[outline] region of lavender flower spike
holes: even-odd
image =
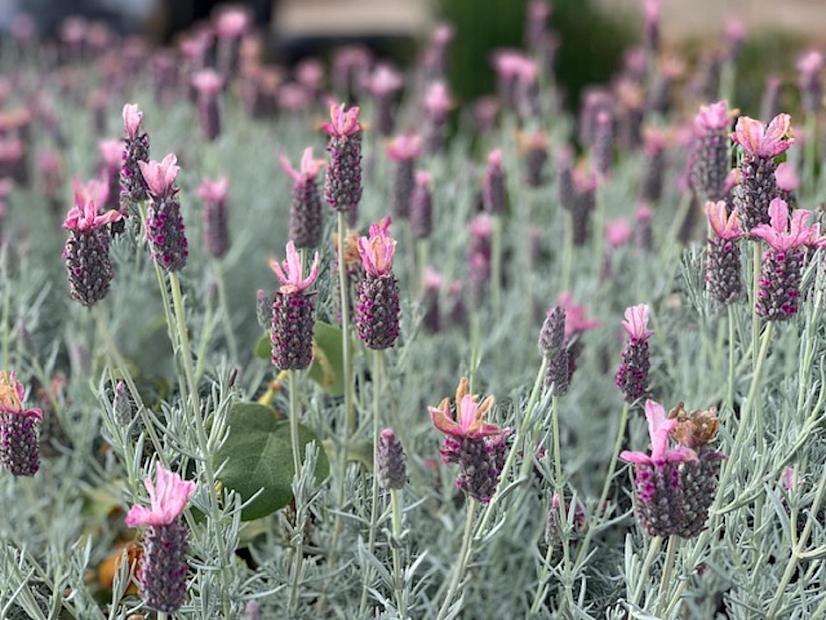
[[[480,402],[477,396],[469,394],[469,384],[467,378],[462,378],[457,388],[453,410],[448,398],[443,399],[437,407],[428,407],[433,425],[446,436],[441,451],[442,461],[448,464],[459,463],[460,472],[455,485],[471,497],[484,504],[488,503],[495,492],[504,463],[506,450],[504,439],[508,431],[495,424],[484,421],[486,416],[492,409],[496,400],[490,395]],[[455,418],[452,413],[455,409]]]
[[[149,243],[153,260],[166,270],[172,272],[180,270],[185,266],[188,255],[188,243],[177,194],[179,189],[174,183],[180,169],[175,155],[170,153],[162,161],[138,162],[151,200],[146,219],[146,236]]]
[[[433,210],[431,186],[432,175],[428,172],[423,170],[418,170],[415,174],[415,185],[411,196],[410,203],[409,221],[410,231],[415,240],[428,238],[432,231]]]
[[[143,536],[143,557],[138,577],[144,602],[149,608],[170,613],[178,610],[186,597],[186,582],[187,568],[186,555],[188,548],[188,529],[180,521],[180,516],[195,490],[195,482],[182,480],[178,474],[166,470],[158,463],[156,469],[156,480],[154,484],[147,478],[144,483],[150,497],[150,508],[134,504],[127,514],[125,521],[128,527],[148,526]]]
[[[193,86],[197,92],[197,106],[199,122],[202,134],[205,140],[210,142],[215,140],[221,133],[221,125],[220,112],[218,104],[218,95],[224,86],[224,79],[214,69],[204,69],[197,72],[192,79]]]
[[[40,466],[39,428],[43,417],[40,409],[32,408],[26,409],[22,406],[26,388],[17,380],[15,372],[0,371],[0,466],[14,476],[35,476]]]
[[[708,240],[706,256],[706,272],[705,277],[706,289],[710,297],[722,304],[734,303],[739,297],[742,289],[740,250],[737,242],[742,235],[737,211],[728,214],[725,201],[716,202],[706,202],[705,209],[712,234]]]
[[[123,211],[130,204],[147,199],[146,186],[139,167],[139,162],[147,162],[149,158],[149,137],[145,132],[141,134],[141,124],[143,115],[136,104],[126,104],[122,111],[124,127],[126,135],[123,156],[123,162],[120,173],[121,201]]]
[[[323,160],[313,158],[313,147],[308,147],[304,150],[298,171],[292,167],[284,155],[279,156],[279,161],[282,167],[293,180],[293,190],[289,216],[289,237],[298,248],[315,248],[321,243],[323,232],[323,220],[321,204],[316,177],[324,164]]]
[[[819,50],[810,50],[798,59],[796,66],[799,73],[799,85],[802,98],[803,106],[806,112],[811,114],[816,113],[820,106],[823,93],[823,86],[821,78],[821,74],[824,66],[824,56]]]
[[[679,532],[684,521],[685,501],[679,471],[680,464],[697,459],[696,453],[688,447],[669,448],[669,434],[677,425],[677,420],[666,418],[663,405],[649,399],[645,404],[645,412],[648,425],[651,447],[650,454],[640,452],[624,451],[619,455],[621,460],[635,465],[635,509],[640,525],[649,535],[666,537]]]
[[[224,177],[217,180],[205,179],[198,188],[197,192],[199,197],[204,201],[203,226],[204,242],[209,253],[216,258],[224,256],[229,248],[228,216],[226,200],[229,186],[228,179]]]
[[[503,157],[501,149],[495,149],[489,153],[487,164],[484,174],[482,192],[482,200],[484,208],[488,213],[495,214],[500,214],[504,213],[506,205],[505,176],[503,165]]]
[[[319,265],[319,255],[316,251],[309,275],[303,277],[300,258],[294,244],[291,240],[286,247],[287,259],[281,264],[273,260],[271,266],[281,285],[275,296],[272,308],[272,327],[271,331],[272,351],[272,363],[281,370],[304,369],[310,365],[313,356],[312,347],[315,311],[311,293],[305,292],[315,281],[318,275]]]
[[[330,137],[327,150],[331,154],[324,185],[324,200],[336,211],[350,211],[356,209],[361,198],[362,190],[361,167],[361,145],[362,127],[359,122],[359,108],[355,107],[345,110],[344,104],[333,104],[330,111],[331,121],[324,124],[324,128]]]
[[[393,346],[400,333],[399,322],[399,314],[400,310],[398,281],[392,271],[392,263],[396,242],[388,232],[390,219],[386,218],[381,223],[371,225],[368,237],[361,237],[358,242],[358,250],[365,274],[358,287],[358,300],[356,308],[356,321],[359,337],[368,349],[383,350]]]
[[[769,224],[769,202],[776,196],[776,183],[774,175],[777,165],[774,158],[788,149],[794,141],[790,134],[790,118],[788,114],[779,114],[766,126],[759,121],[748,117],[740,117],[731,138],[743,149],[743,156],[740,166],[741,180],[734,193],[734,204],[738,212],[744,230],[749,231],[760,224]]]
[[[407,480],[405,456],[403,447],[397,438],[392,428],[385,428],[380,434],[378,443],[376,460],[379,485],[382,489],[402,489]]]
[[[787,320],[798,312],[802,266],[805,256],[805,248],[813,229],[805,224],[812,212],[804,210],[797,210],[793,212],[790,227],[788,207],[783,200],[776,198],[769,205],[770,224],[762,224],[752,229],[752,235],[766,241],[770,247],[763,253],[757,298],[755,309],[758,315],[767,320]]]
[[[387,157],[395,163],[392,184],[392,206],[394,217],[408,219],[415,178],[415,165],[417,160],[423,152],[422,138],[415,134],[403,134],[394,138],[387,147]]]
[[[108,293],[114,272],[109,252],[111,236],[107,227],[110,223],[121,220],[122,215],[117,211],[111,210],[99,216],[100,207],[105,204],[108,191],[104,181],[93,180],[84,185],[75,180],[74,185],[74,203],[62,226],[71,233],[65,244],[63,254],[67,270],[71,296],[81,304],[88,307],[103,299]]]
[[[692,188],[702,199],[716,201],[723,198],[725,181],[729,170],[728,139],[728,130],[730,123],[727,104],[724,100],[713,104],[702,106],[694,121],[695,138],[691,156],[692,160],[690,175]]]
[[[648,341],[653,332],[648,329],[649,307],[643,303],[626,309],[625,314],[625,320],[621,323],[628,336],[628,342],[621,355],[621,363],[616,375],[615,385],[623,392],[626,402],[633,403],[647,393],[650,365]]]

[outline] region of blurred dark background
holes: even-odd
[[[452,92],[464,102],[493,91],[495,77],[488,62],[492,49],[522,46],[526,3],[519,0],[283,0],[246,0],[232,3],[248,7],[258,27],[267,34],[266,47],[268,58],[288,65],[310,54],[324,58],[337,45],[358,41],[402,66],[414,60],[420,45],[438,20],[449,20],[456,27],[456,38],[450,49],[449,72]],[[688,2],[665,1],[663,12],[663,36],[666,47],[691,60],[719,45],[727,16],[735,15],[745,23],[749,35],[740,58],[737,98],[746,108],[757,104],[767,72],[791,72],[796,52],[826,35],[826,0],[784,0],[783,4],[749,0],[696,0]],[[559,41],[556,62],[556,75],[567,105],[575,108],[584,85],[607,81],[622,63],[623,51],[641,38],[641,0],[553,0],[550,24]],[[141,33],[160,46],[172,42],[179,32],[208,17],[221,2],[210,0],[0,0],[0,27],[8,28],[16,11],[24,10],[35,17],[40,34],[54,35],[64,17],[75,15],[104,20],[121,33]]]

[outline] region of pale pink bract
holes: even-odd
[[[739,219],[736,210],[729,215],[727,209],[725,201],[719,201],[717,202],[707,201],[704,208],[710,226],[716,235],[720,238],[728,240],[736,240],[742,236],[742,232],[740,228]]]
[[[654,333],[648,329],[648,323],[650,310],[648,305],[644,304],[640,304],[626,308],[624,315],[625,319],[621,323],[627,334],[632,340],[641,341],[646,339]]]
[[[289,241],[286,247],[286,259],[281,263],[275,260],[271,260],[270,265],[281,285],[280,292],[284,294],[296,294],[301,293],[310,286],[317,279],[319,270],[319,254],[316,250],[310,272],[306,278],[303,278],[300,256],[296,249],[293,241]]]
[[[390,220],[386,217],[381,223],[370,225],[369,236],[358,239],[358,250],[365,271],[372,276],[380,276],[388,274],[391,270],[397,241],[389,233]]]
[[[645,411],[651,445],[650,455],[642,452],[632,451],[623,451],[620,455],[620,459],[629,463],[651,465],[662,465],[666,463],[677,463],[698,460],[695,452],[689,448],[680,446],[674,449],[669,448],[669,435],[678,423],[676,419],[668,419],[663,406],[659,403],[650,399],[645,402]]]
[[[150,501],[150,508],[138,505],[132,506],[126,516],[125,521],[127,526],[134,527],[143,525],[154,526],[169,525],[179,517],[195,490],[196,486],[194,481],[185,481],[176,473],[166,470],[159,462],[156,466],[156,475],[154,485],[149,478],[145,479],[144,484],[148,492]]]
[[[740,145],[746,152],[755,157],[772,158],[786,151],[794,142],[794,138],[790,135],[791,125],[791,117],[787,114],[779,114],[772,119],[767,126],[758,120],[743,116],[738,119],[734,132],[731,136],[734,142]]]
[[[178,173],[181,169],[177,164],[177,158],[175,154],[170,153],[165,156],[161,162],[153,160],[148,162],[139,161],[138,164],[149,191],[153,196],[158,197],[164,196],[171,192]]]

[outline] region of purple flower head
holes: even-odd
[[[758,120],[743,116],[738,119],[735,129],[731,136],[733,141],[739,145],[752,157],[767,158],[772,158],[784,152],[794,143],[794,139],[791,135],[791,117],[787,114],[779,114],[771,120],[767,126]]]
[[[728,213],[725,201],[720,201],[716,202],[708,201],[705,205],[704,209],[707,215],[708,221],[712,230],[718,238],[728,240],[737,240],[742,236],[742,232],[740,228],[739,218],[737,212],[733,210],[730,215]]]
[[[597,328],[601,325],[600,321],[587,317],[584,305],[578,304],[573,301],[573,296],[569,291],[561,292],[558,298],[558,305],[565,310],[565,339],[570,340],[573,336],[578,335],[586,331]]]
[[[396,240],[389,234],[390,218],[386,217],[380,223],[370,225],[369,236],[359,238],[358,243],[358,250],[365,272],[373,276],[381,276],[390,273],[392,269],[392,263],[396,245]]]
[[[216,204],[223,202],[227,196],[229,185],[228,179],[225,177],[215,180],[205,179],[199,186],[197,190],[197,195],[206,202]]]
[[[694,125],[696,132],[700,135],[710,131],[717,131],[727,128],[730,124],[730,118],[727,103],[724,99],[712,104],[700,106],[700,109],[694,120]]]
[[[692,449],[682,446],[675,448],[669,448],[669,435],[678,423],[677,419],[671,418],[666,418],[666,413],[663,406],[659,403],[650,399],[645,402],[645,411],[648,427],[651,447],[650,454],[634,451],[622,451],[619,458],[628,463],[647,465],[661,466],[667,463],[679,463],[697,460],[697,455]]]
[[[108,139],[103,139],[98,142],[98,151],[103,165],[108,170],[117,173],[122,162],[124,150],[124,144],[122,140]]]
[[[489,215],[482,213],[473,218],[469,224],[469,229],[472,236],[475,240],[485,241],[489,240],[493,233],[493,221]]]
[[[317,278],[319,269],[319,255],[316,250],[314,257],[308,276],[304,278],[302,273],[300,256],[295,247],[296,246],[291,240],[286,247],[287,258],[280,264],[275,259],[271,260],[270,265],[281,285],[279,291],[286,295],[291,295],[300,294],[306,289],[312,285]]]
[[[648,323],[650,310],[647,304],[640,304],[626,308],[624,315],[626,317],[621,323],[627,334],[632,342],[641,342],[646,340],[654,333],[648,329]]]
[[[156,476],[154,485],[149,478],[145,479],[144,484],[148,492],[150,501],[150,508],[138,505],[131,507],[125,519],[127,526],[134,527],[143,525],[154,526],[162,526],[171,524],[180,516],[189,500],[195,491],[195,481],[185,481],[176,473],[166,470],[159,462],[156,466]]]
[[[807,81],[817,78],[819,73],[823,70],[824,64],[824,55],[818,50],[810,50],[801,56],[796,63],[796,68],[801,75],[801,79]]]
[[[41,420],[43,416],[41,410],[37,408],[24,409],[23,405],[23,401],[25,397],[25,387],[17,379],[16,372],[0,371],[0,413],[11,414],[16,414]]]
[[[810,211],[799,209],[792,214],[791,224],[789,224],[789,212],[787,203],[781,199],[775,197],[769,205],[770,224],[760,224],[751,230],[752,235],[763,239],[776,251],[783,252],[804,246],[811,235],[812,229],[805,223],[811,215]]]
[[[147,162],[139,161],[138,163],[149,193],[155,198],[159,198],[170,195],[178,190],[173,186],[180,168],[177,164],[177,158],[175,154],[169,152],[160,163],[154,160]]]
[[[194,74],[192,78],[192,84],[200,96],[204,98],[210,98],[214,97],[221,91],[224,86],[224,79],[219,73],[212,69],[207,68],[199,71]]]
[[[388,158],[393,161],[407,161],[414,160],[421,156],[423,149],[423,144],[421,136],[417,134],[402,134],[397,136],[390,141],[386,150]]]
[[[644,16],[647,24],[656,24],[660,21],[662,9],[662,0],[644,0]]]
[[[293,168],[286,156],[282,154],[279,157],[279,162],[283,170],[289,174],[296,184],[301,183],[306,183],[313,180],[324,165],[324,159],[313,159],[313,147],[308,147],[303,151],[299,169]]]
[[[432,423],[437,430],[456,439],[479,439],[503,434],[503,429],[497,425],[485,421],[486,416],[494,406],[495,399],[492,395],[486,397],[480,404],[478,397],[469,393],[469,384],[467,378],[462,377],[458,386],[455,397],[455,416],[451,413],[450,399],[446,398],[441,401],[438,407],[428,407]]]
[[[137,104],[125,104],[122,111],[123,122],[127,137],[133,140],[137,138],[141,127],[143,115]]]
[[[619,218],[606,223],[605,232],[605,239],[609,247],[613,249],[619,248],[629,242],[633,234],[633,230],[627,219],[623,218]]]
[[[645,152],[649,157],[658,155],[665,149],[668,144],[668,134],[664,131],[650,125],[643,130],[643,148]]]
[[[330,111],[331,121],[324,123],[323,128],[329,135],[339,137],[347,137],[355,135],[362,131],[362,127],[359,121],[359,106],[352,107],[348,110],[345,109],[345,104],[334,104],[331,105]]]
[[[230,6],[220,11],[215,21],[215,33],[218,38],[228,40],[237,40],[241,38],[249,28],[251,22],[251,18],[249,12],[243,8],[238,6]]]
[[[118,211],[112,210],[100,215],[99,210],[106,202],[109,189],[105,181],[97,180],[92,180],[84,184],[75,179],[73,183],[74,197],[74,203],[63,223],[63,227],[68,230],[79,231],[90,231],[119,220],[123,217]]]
[[[449,91],[445,83],[441,81],[435,81],[428,87],[423,99],[423,107],[427,116],[433,119],[444,119],[452,104]]]
[[[387,64],[379,63],[368,78],[366,86],[368,91],[375,97],[384,98],[392,96],[395,93],[403,86],[403,79],[400,73]]]
[[[799,187],[800,181],[793,164],[787,161],[779,164],[775,172],[775,179],[777,187],[784,192],[795,192]]]

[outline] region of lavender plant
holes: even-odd
[[[4,618],[696,618],[817,618],[825,615],[826,455],[821,439],[826,401],[822,203],[825,183],[818,151],[822,59],[810,54],[798,65],[808,130],[796,133],[796,109],[759,121],[735,114],[737,53],[745,32],[733,22],[720,57],[720,93],[683,88],[676,76],[688,63],[663,57],[661,5],[645,2],[645,47],[629,55],[620,78],[585,94],[579,121],[560,110],[549,60],[554,48],[550,4],[535,0],[527,13],[529,49],[493,53],[498,97],[470,103],[480,122],[468,125],[447,81],[452,26],[438,24],[419,65],[403,75],[359,46],[336,52],[330,72],[315,58],[284,69],[268,64],[246,10],[228,7],[183,37],[179,48],[156,50],[140,38],[121,38],[94,21],[67,20],[48,55],[20,15],[0,58],[0,615]],[[287,247],[284,263],[271,262],[280,286],[273,292],[267,258]],[[690,226],[706,198],[707,230]],[[185,234],[194,217],[203,220],[203,236]],[[125,137],[105,136],[122,118]],[[338,216],[325,224],[322,198]],[[274,152],[288,174],[274,174]],[[345,102],[326,108],[329,91]],[[325,160],[312,156],[326,139]]]

